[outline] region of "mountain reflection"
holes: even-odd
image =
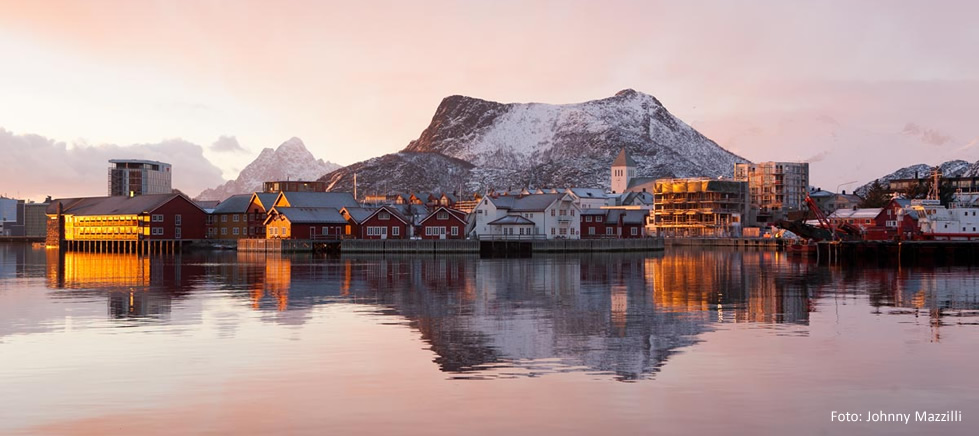
[[[525,259],[481,259],[469,256],[357,256],[338,258],[257,253],[191,253],[169,257],[46,251],[46,282],[54,298],[105,297],[110,319],[169,320],[176,299],[217,298],[240,302],[243,311],[258,311],[262,321],[299,326],[314,317],[316,306],[334,303],[355,304],[414,329],[435,354],[434,363],[454,378],[527,375],[564,371],[586,371],[628,381],[650,378],[676,354],[702,340],[702,334],[724,323],[747,323],[773,327],[788,326],[805,335],[811,315],[824,295],[850,292],[867,294],[872,306],[931,310],[938,318],[946,310],[979,310],[979,280],[971,269],[950,269],[936,272],[887,269],[842,270],[788,260],[776,253],[756,251],[675,249],[665,254],[611,254],[572,256],[541,256]]]

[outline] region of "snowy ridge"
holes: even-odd
[[[474,165],[464,188],[469,191],[529,186],[571,186],[608,188],[610,183],[609,165],[621,149],[626,148],[637,163],[637,175],[643,177],[715,177],[732,175],[734,163],[747,161],[724,149],[669,113],[655,97],[628,89],[608,98],[576,104],[555,105],[538,103],[518,103],[504,104],[463,96],[446,97],[439,106],[429,126],[402,151],[414,153],[436,153]],[[457,190],[457,186],[426,186],[426,190]],[[391,167],[399,159],[391,158],[383,161],[393,172],[404,173]],[[359,183],[380,182],[358,175]],[[357,168],[364,171],[374,165],[367,161]],[[439,177],[423,176],[434,183]],[[429,169],[417,168],[423,173]]]
[[[917,164],[903,168],[881,177],[876,180],[882,183],[900,179],[908,179],[919,178],[926,179],[930,176],[933,166],[925,164]],[[969,176],[969,172],[979,169],[979,162],[972,164],[963,160],[947,161],[939,165],[943,177],[956,177]],[[856,189],[854,193],[860,196],[864,196],[874,182],[873,180]]]
[[[242,170],[237,178],[215,188],[204,190],[196,199],[201,200],[223,200],[233,195],[250,193],[261,190],[265,181],[286,180],[316,180],[324,174],[339,169],[339,165],[316,158],[308,151],[301,139],[293,137],[279,145],[276,149],[264,148],[257,158]]]

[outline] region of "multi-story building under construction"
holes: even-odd
[[[743,218],[747,216],[749,205],[748,182],[726,179],[692,178],[684,179],[660,179],[655,182],[653,215],[656,233],[661,236],[740,236]]]
[[[766,225],[785,218],[788,212],[806,210],[805,199],[809,189],[809,163],[775,162],[762,162],[760,163],[736,163],[734,169],[735,179],[748,182],[750,208],[749,217],[746,221],[750,225]]]

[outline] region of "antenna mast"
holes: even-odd
[[[940,180],[941,174],[940,167],[934,167],[932,170],[932,181],[927,198],[929,200],[940,200],[939,189]]]

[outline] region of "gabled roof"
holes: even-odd
[[[279,204],[280,198],[284,198],[289,207],[331,207],[339,210],[345,207],[359,207],[360,205],[356,200],[351,193],[343,192],[281,192],[275,203]]]
[[[277,207],[272,210],[267,220],[272,218],[275,215],[281,215],[286,217],[292,224],[346,224],[347,222],[336,208],[294,207]]]
[[[539,212],[543,211],[553,203],[563,198],[567,194],[560,193],[556,194],[533,194],[520,196],[504,195],[495,198],[487,197],[498,209],[508,209],[515,212]]]
[[[569,188],[568,190],[576,196],[580,198],[597,198],[606,199],[607,195],[604,190],[595,188]]]
[[[620,152],[617,157],[612,164],[613,167],[622,166],[635,167],[636,163],[631,157],[624,147]]]
[[[279,193],[257,193],[257,192],[253,194],[252,199],[256,201],[266,210],[268,210],[274,205],[275,201],[279,195]]]
[[[438,207],[421,220],[419,224],[423,224],[427,220],[437,215],[438,212],[443,211],[447,212],[450,216],[455,218],[464,224],[468,223],[466,217],[467,214],[461,211],[444,207]]]
[[[386,211],[396,218],[408,226],[412,222],[403,215],[396,209],[387,205],[384,205],[373,211],[373,213],[365,219],[365,221],[375,216],[382,211]]]
[[[608,217],[606,221],[608,223],[614,223],[618,224],[621,218],[622,224],[635,225],[640,225],[645,224],[648,211],[642,210],[635,210],[613,209],[608,211]]]
[[[249,206],[251,204],[252,194],[241,194],[232,196],[219,203],[214,209],[215,210],[211,213],[220,214],[234,213],[235,214],[246,213]]]
[[[364,208],[360,207],[350,207],[348,208],[343,208],[342,211],[345,211],[355,223],[360,224],[370,216],[372,215],[375,209]]]
[[[105,215],[135,215],[152,212],[169,202],[178,198],[191,204],[203,211],[199,206],[192,201],[178,194],[147,194],[132,197],[121,196],[75,198],[53,200],[46,209],[47,214],[56,214],[58,204],[62,205],[63,213],[80,216]]]
[[[630,179],[628,184],[627,189],[631,189],[636,188],[640,186],[646,185],[650,185],[650,188],[655,187],[656,178],[650,177],[635,177]],[[650,192],[652,189],[649,189]]]
[[[522,216],[516,215],[507,215],[489,223],[487,225],[534,225],[534,222]]]

